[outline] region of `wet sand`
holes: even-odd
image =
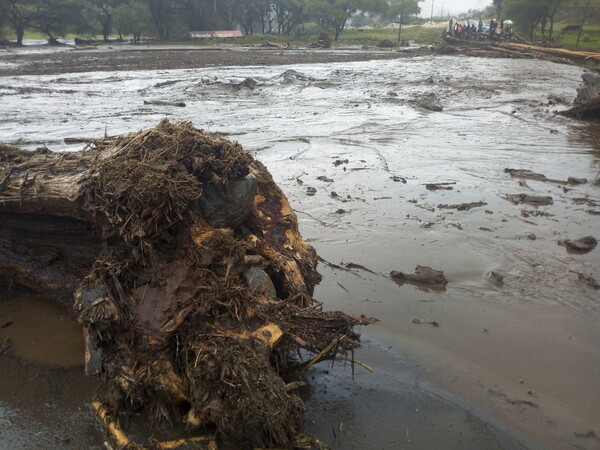
[[[600,249],[584,254],[570,253],[557,242],[589,235],[599,237],[600,188],[594,182],[600,174],[599,127],[555,115],[573,99],[583,69],[538,61],[419,56],[398,60],[342,62],[263,67],[222,67],[176,70],[0,77],[0,141],[30,148],[46,144],[55,149],[81,148],[63,144],[65,137],[116,134],[154,125],[161,117],[192,121],[194,125],[239,141],[268,167],[298,213],[303,235],[326,261],[338,265],[351,262],[369,269],[342,270],[326,263],[319,268],[324,277],[315,294],[329,308],[378,317],[382,322],[363,331],[367,345],[356,357],[378,369],[375,375],[364,374],[358,366],[355,385],[348,382],[349,370],[317,374],[309,418],[315,421],[314,430],[326,441],[345,449],[356,438],[356,448],[397,448],[431,448],[446,442],[450,448],[599,448],[600,422],[600,293],[582,276],[600,281]],[[419,264],[443,270],[449,284],[443,289],[433,290],[407,284],[400,286],[388,277],[391,270],[410,272]],[[551,196],[552,205],[514,205],[507,195]],[[445,108],[437,114],[417,107],[418,99],[434,91]],[[506,168],[530,170],[560,183],[511,177]],[[440,401],[421,416],[413,416],[411,407],[435,398]],[[185,108],[145,105],[144,100],[185,101]],[[485,202],[466,211],[441,206]],[[502,275],[503,284],[489,283],[490,270]],[[453,189],[428,190],[426,184],[447,183]],[[587,178],[586,184],[569,185],[567,177]],[[391,422],[372,422],[382,409]],[[442,417],[455,417],[454,422],[443,422]],[[366,423],[378,430],[369,433]]]

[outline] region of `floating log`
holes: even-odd
[[[285,382],[286,376],[298,372],[305,362],[289,356],[304,354],[309,362],[318,354],[319,360],[334,359],[359,347],[359,337],[352,328],[374,322],[335,311],[324,311],[311,294],[319,280],[316,251],[301,238],[295,213],[265,167],[235,143],[207,135],[186,122],[175,124],[163,120],[154,128],[110,140],[102,139],[89,143],[83,152],[61,153],[43,149],[29,152],[0,144],[0,284],[34,291],[53,297],[68,307],[84,328],[88,350],[88,373],[98,373],[108,386],[102,411],[105,417],[143,411],[151,423],[183,423],[192,428],[210,426],[246,447],[287,447],[299,434],[304,405],[296,391],[297,384]]]

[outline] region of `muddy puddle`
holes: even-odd
[[[174,120],[191,120],[195,126],[239,141],[268,167],[298,213],[303,235],[325,261],[319,268],[324,278],[314,295],[329,307],[380,318],[380,323],[363,331],[367,345],[358,357],[379,370],[371,378],[361,372],[352,385],[349,371],[323,373],[313,389],[331,393],[314,399],[315,428],[340,449],[356,438],[360,448],[432,448],[445,438],[423,424],[445,423],[475,437],[470,442],[456,442],[444,448],[596,448],[600,447],[600,289],[600,248],[584,253],[571,253],[557,242],[600,234],[600,133],[596,127],[555,115],[574,99],[583,69],[540,61],[441,57],[419,57],[402,60],[264,67],[230,67],[180,70],[72,74],[0,78],[0,141],[30,148],[80,149],[83,144],[65,145],[64,138],[93,138],[152,127],[165,115]],[[442,271],[448,282],[442,290],[408,283],[398,285],[389,276],[390,271],[413,272],[418,264]],[[424,419],[408,415],[424,397],[409,398],[414,389],[454,407],[456,422],[442,422],[454,414],[432,406]],[[381,427],[371,434],[366,426],[380,407],[366,396],[391,399],[384,407],[385,415],[409,424],[408,428]],[[434,112],[421,108],[422,98],[434,93],[444,111]],[[521,169],[544,175],[547,180],[515,177],[504,169]],[[545,204],[509,201],[520,194],[553,199]],[[489,424],[496,434],[482,437],[480,426],[466,427],[478,421]],[[582,184],[567,183],[569,177],[588,180]],[[408,390],[382,395],[405,384]],[[332,387],[337,378],[343,387]]]
[[[81,448],[102,448],[103,435],[89,406],[99,382],[83,377],[83,338],[81,328],[73,323],[64,309],[49,300],[29,297],[3,297],[0,301],[0,447],[13,449],[20,448],[59,448],[65,446]]]

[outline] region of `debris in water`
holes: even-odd
[[[539,181],[546,181],[548,180],[546,176],[542,174],[536,173],[529,170],[523,169],[517,169],[505,168],[503,172],[510,174],[511,177],[527,179]]]
[[[476,202],[457,204],[450,204],[452,205],[444,204],[439,204],[437,207],[440,209],[455,209],[459,211],[467,211],[473,208],[478,207],[485,206],[488,204],[487,203],[483,201],[478,201],[480,202]]]
[[[568,184],[573,185],[581,185],[586,184],[588,180],[584,178],[582,178],[568,177],[567,182]]]
[[[442,271],[438,271],[426,266],[417,265],[414,273],[406,273],[398,271],[391,271],[390,274],[391,278],[396,281],[402,283],[407,282],[405,283],[421,284],[436,287],[445,287],[447,284],[447,280]]]
[[[334,180],[328,177],[324,176],[320,176],[316,178],[318,180],[329,183],[334,182]]]
[[[568,251],[575,253],[587,253],[593,250],[597,245],[597,239],[592,236],[587,236],[574,240],[570,240],[558,241],[559,245],[565,246]]]
[[[186,107],[186,104],[183,102],[175,102],[161,101],[157,100],[151,101],[144,100],[144,105],[168,106],[181,107]]]
[[[425,185],[427,190],[431,191],[444,190],[453,190],[453,187],[449,185],[453,185],[457,183],[453,182],[449,182],[447,183],[433,183],[427,184]]]
[[[427,324],[431,325],[435,328],[440,327],[440,324],[436,321],[421,321],[420,319],[416,318],[415,317],[412,321],[413,324],[419,324],[417,325],[423,324]]]
[[[551,205],[554,203],[552,197],[548,196],[538,196],[523,194],[506,194],[504,198],[512,203],[516,205],[523,204],[529,204],[533,206],[540,206]]]

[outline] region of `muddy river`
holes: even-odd
[[[324,277],[315,294],[328,308],[380,318],[379,324],[363,330],[365,346],[355,357],[376,369],[373,375],[357,365],[353,381],[349,368],[315,371],[308,416],[309,427],[335,448],[600,448],[600,289],[600,248],[584,253],[569,252],[559,241],[590,236],[600,238],[600,127],[557,116],[575,96],[584,69],[541,61],[430,56],[388,60],[279,66],[219,67],[177,70],[94,72],[38,76],[0,77],[0,142],[32,148],[79,150],[82,144],[64,144],[64,138],[93,138],[153,127],[161,118],[192,121],[196,127],[237,140],[267,166],[299,215],[302,233],[323,259],[320,271]],[[88,420],[85,400],[93,396],[94,384],[79,379],[71,360],[48,362],[17,347],[0,357],[0,438],[9,436],[18,448],[26,446],[17,435],[35,436],[36,426],[51,436],[39,446],[69,438],[89,446],[103,443]],[[32,404],[35,389],[51,395],[54,414],[84,414],[83,426],[50,434],[55,419],[37,419]],[[441,289],[397,283],[388,277],[391,270],[413,272],[418,264],[443,271],[449,283]],[[421,97],[435,93],[444,111],[433,112],[417,106]],[[43,386],[22,391],[22,378],[30,379],[37,373],[51,373]],[[17,322],[2,306],[0,322],[15,322],[0,332],[0,346]],[[529,196],[552,197],[548,204],[517,203]],[[56,380],[71,380],[75,393]],[[588,180],[583,184],[567,183],[569,177]],[[522,169],[537,173],[508,172],[504,169]],[[38,422],[20,423],[28,414]]]

